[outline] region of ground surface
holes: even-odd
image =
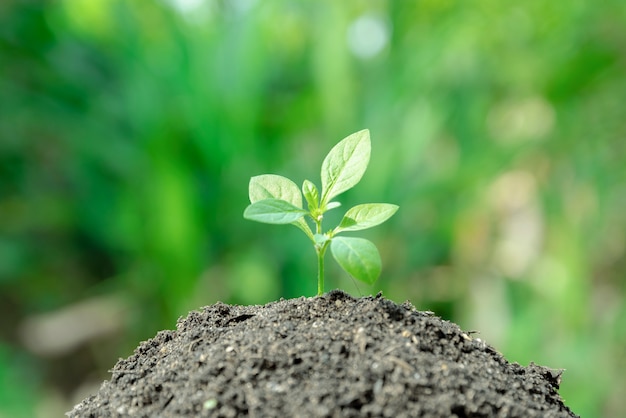
[[[162,331],[152,339],[142,343],[129,358],[119,361],[112,371],[112,378],[104,383],[98,392],[75,407],[68,415],[72,417],[238,417],[536,417],[575,417],[562,402],[557,392],[561,372],[531,364],[527,367],[509,363],[491,347],[463,332],[456,325],[415,309],[409,304],[398,305],[380,296],[355,299],[343,292],[333,291],[321,297],[282,300],[262,306],[234,306],[218,303],[180,320],[176,331]]]

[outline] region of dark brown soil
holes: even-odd
[[[72,417],[302,417],[575,417],[557,394],[561,372],[531,364],[527,367],[509,363],[490,346],[464,332],[456,325],[415,309],[408,303],[398,305],[380,296],[355,299],[339,290],[319,297],[282,300],[262,306],[234,306],[217,303],[178,321],[177,331],[161,331],[152,339],[142,343],[129,358],[119,361],[112,371],[111,380],[104,382],[99,391],[75,407],[68,415]]]

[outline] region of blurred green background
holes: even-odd
[[[371,289],[346,277],[328,255],[327,289],[339,287],[356,296],[382,291],[393,301],[407,300],[473,331],[513,361],[566,369],[560,393],[571,408],[584,417],[626,416],[626,169],[626,5],[622,0],[501,2],[494,0],[351,1],[211,0],[124,1],[118,0],[7,1],[0,4],[0,417],[57,417],[97,388],[117,360],[160,329],[173,329],[178,316],[218,300],[240,304],[262,304],[272,300],[316,294],[316,257],[307,239],[296,228],[268,226],[243,220],[249,177],[265,173],[282,174],[300,183],[307,177],[319,185],[320,161],[337,141],[357,130],[370,128],[373,151],[369,169],[359,185],[339,198],[344,208],[367,201],[400,204],[400,210],[388,223],[362,234],[376,243],[383,257],[383,275]]]

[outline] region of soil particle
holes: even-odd
[[[119,361],[113,369],[111,379],[103,383],[99,391],[76,406],[67,415],[71,417],[278,417],[576,417],[557,395],[562,372],[531,364],[527,367],[510,363],[490,346],[464,332],[456,325],[436,317],[431,312],[419,312],[407,302],[399,305],[380,296],[354,298],[340,291],[333,291],[319,297],[282,300],[262,306],[236,306],[219,303],[193,312],[179,320],[175,331],[161,331],[152,339],[141,343],[132,356]]]

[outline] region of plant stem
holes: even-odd
[[[325,254],[329,241],[326,241],[322,243],[315,243],[315,248],[318,259],[318,296],[321,296],[324,292],[324,258]],[[316,234],[322,234],[322,222],[323,216],[319,215],[313,218],[316,228]]]
[[[318,259],[318,296],[321,296],[324,292],[324,258],[328,243],[327,241],[320,246],[316,246],[316,251]]]

